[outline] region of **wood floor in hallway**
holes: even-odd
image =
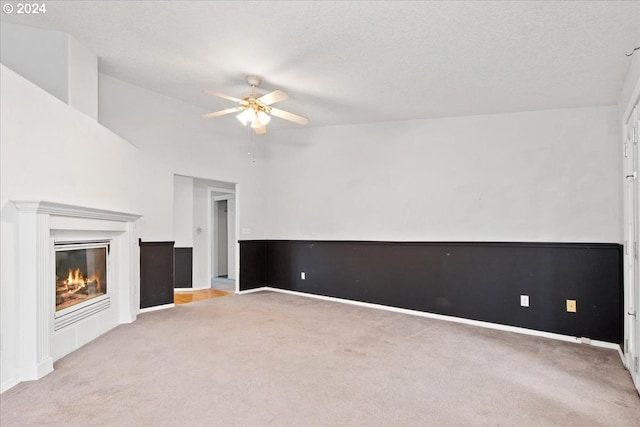
[[[182,304],[214,298],[222,297],[230,295],[231,293],[216,289],[202,289],[204,290],[190,291],[186,291],[174,292],[174,304]]]

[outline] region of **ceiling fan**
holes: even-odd
[[[303,125],[308,123],[308,118],[285,111],[270,106],[273,104],[288,99],[288,95],[280,90],[276,90],[264,95],[257,93],[256,88],[261,83],[261,79],[256,76],[248,76],[247,81],[251,88],[251,92],[241,99],[214,91],[206,90],[204,92],[210,95],[229,100],[240,104],[235,107],[202,115],[206,118],[217,117],[238,112],[240,112],[236,117],[245,126],[250,125],[256,134],[262,134],[266,133],[266,125],[271,119],[270,115],[274,116]]]

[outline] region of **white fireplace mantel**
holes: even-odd
[[[32,213],[53,215],[57,216],[107,220],[125,222],[133,222],[141,218],[141,215],[98,209],[77,206],[43,201],[13,201],[14,204],[20,213]]]
[[[36,380],[53,371],[53,363],[56,358],[73,350],[118,324],[133,322],[139,310],[138,234],[136,222],[141,215],[42,201],[12,201],[18,212],[18,261],[17,280],[19,301],[20,335],[20,381]],[[61,233],[73,233],[90,236],[99,233],[109,235],[112,240],[117,267],[114,276],[116,280],[116,290],[113,295],[114,305],[110,312],[92,323],[86,327],[96,331],[95,336],[87,335],[86,331],[75,331],[70,328],[62,333],[54,332],[55,303],[54,238]],[[52,351],[55,344],[57,351]]]

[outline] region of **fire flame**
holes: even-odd
[[[78,268],[75,271],[69,268],[69,273],[67,278],[64,282],[65,288],[70,294],[74,294],[84,288],[88,286],[89,283],[96,282],[96,289],[99,293],[101,290],[101,286],[99,274],[95,274],[89,277],[84,277],[80,269]]]

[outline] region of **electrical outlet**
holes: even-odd
[[[306,280],[306,276],[305,272],[301,272],[300,276],[301,278],[301,280]]]
[[[523,307],[529,307],[529,296],[527,295],[520,295],[520,305]]]
[[[574,313],[577,312],[577,307],[576,300],[567,299],[566,302],[566,311]]]

